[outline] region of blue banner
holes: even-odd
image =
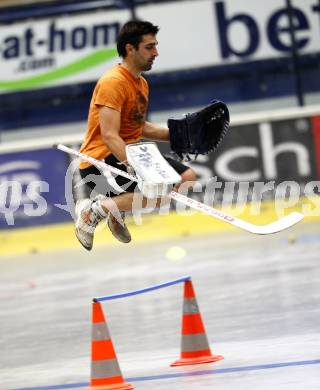
[[[71,216],[69,212],[57,207],[56,204],[65,204],[65,177],[67,168],[69,163],[69,159],[67,155],[57,150],[49,148],[48,149],[36,150],[4,154],[0,154],[0,229],[6,229],[62,222],[71,220]]]

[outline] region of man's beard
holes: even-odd
[[[144,65],[142,71],[148,71],[152,69],[154,59],[150,61],[149,61],[145,64]]]
[[[152,63],[148,63],[144,65],[142,71],[148,71],[152,69],[152,65],[154,65]]]

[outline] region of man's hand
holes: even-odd
[[[126,167],[127,173],[133,176],[136,176],[136,173],[133,167],[127,163],[126,162]]]

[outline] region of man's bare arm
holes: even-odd
[[[120,136],[120,112],[105,106],[100,108],[99,115],[99,119],[101,130],[101,135],[104,142],[111,152],[118,160],[122,162],[126,160],[126,155],[125,150],[126,144]]]
[[[156,141],[169,141],[169,129],[153,123],[149,122],[145,122],[145,123],[142,134],[143,138]]]

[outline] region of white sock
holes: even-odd
[[[101,217],[106,218],[108,214],[102,207],[101,202],[102,201],[98,200],[94,202],[93,202],[92,206],[92,210],[96,213],[98,213]]]

